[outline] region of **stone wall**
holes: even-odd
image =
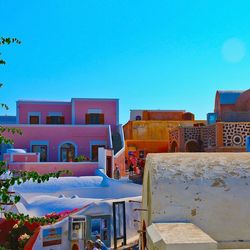
[[[198,142],[201,138],[201,127],[190,127],[192,128],[185,127],[187,128],[183,128],[184,132],[184,141],[185,143],[191,140],[194,140]]]
[[[246,136],[249,135],[250,135],[250,122],[242,123],[244,122],[240,122],[238,123],[223,123],[223,146],[226,147],[243,147],[247,146],[245,144]]]
[[[202,127],[202,131],[201,138],[202,136],[203,147],[206,148],[216,147],[216,126],[214,123],[213,125],[205,126],[207,127]]]
[[[179,132],[179,128],[174,129],[170,130],[169,135],[169,140],[170,146],[175,140],[176,142],[177,143],[178,143],[180,135]]]
[[[221,123],[200,127],[184,127],[173,130],[171,130],[169,134],[170,142],[170,147],[173,141],[177,142],[179,147],[179,151],[185,151],[185,145],[190,141],[195,141],[199,144],[201,141],[201,151],[226,151],[230,152],[237,151],[244,151],[246,145],[245,140],[246,142],[246,136],[250,136],[250,122],[230,122],[226,123]]]

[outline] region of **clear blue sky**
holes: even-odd
[[[250,1],[186,0],[161,0],[42,0],[38,1],[30,0],[0,0],[0,36],[14,36],[22,40],[22,44],[18,46],[1,47],[2,56],[8,63],[0,68],[0,82],[5,83],[5,87],[0,91],[1,101],[7,103],[11,109],[7,112],[1,110],[1,114],[15,114],[15,101],[19,99],[39,99],[68,100],[72,97],[85,97],[120,98],[120,122],[124,123],[129,119],[129,109],[185,109],[194,113],[198,119],[206,118],[206,113],[213,111],[215,91],[219,89],[248,89],[250,81]]]

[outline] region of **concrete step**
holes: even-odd
[[[195,225],[191,223],[152,223],[147,229],[147,245],[148,249],[161,250],[217,250],[217,242]]]

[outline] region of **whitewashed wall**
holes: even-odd
[[[139,239],[139,235],[137,231],[139,230],[139,224],[135,221],[140,221],[140,212],[133,209],[141,208],[141,198],[140,196],[134,197],[122,199],[110,200],[106,200],[94,202],[85,208],[74,214],[77,215],[94,216],[103,215],[111,215],[111,224],[110,233],[112,245],[113,245],[114,236],[113,223],[113,202],[122,201],[126,201],[126,216],[127,244]],[[69,224],[68,217],[54,224],[41,227],[41,229],[36,241],[33,247],[34,250],[44,249],[55,250],[70,249],[70,242],[68,238],[68,222]],[[57,228],[62,226],[62,244],[53,246],[45,247],[42,246],[43,242],[42,231],[47,228]],[[78,243],[81,247],[80,249],[83,249],[83,241],[79,240]],[[136,201],[134,202],[128,202],[130,201]]]
[[[143,189],[143,209],[148,207],[148,211],[142,213],[142,218],[146,223],[147,226],[154,222],[192,222],[220,243],[250,241],[250,153],[174,153],[172,154],[151,154],[147,157]]]

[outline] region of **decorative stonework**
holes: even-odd
[[[226,147],[245,147],[245,144],[246,136],[250,135],[250,123],[224,123],[223,126],[223,145]]]
[[[184,146],[187,142],[192,141],[196,141],[202,147],[201,150],[205,150],[203,149],[208,148],[216,147],[216,126],[215,124],[213,125],[198,127],[184,127],[176,129],[170,131],[169,136],[170,144],[171,146],[174,141],[179,142],[180,138],[180,136],[184,139],[180,141],[184,141]]]
[[[204,148],[215,147],[216,145],[216,125],[208,125],[210,126],[202,127],[202,135],[201,135],[203,143]]]
[[[216,137],[223,138],[223,147],[234,147],[238,149],[246,147],[245,140],[246,142],[246,136],[250,136],[250,122],[236,122],[238,123],[231,122],[223,123],[223,135],[218,129],[218,125],[216,124],[200,127],[185,127],[179,128],[170,132],[170,146],[173,141],[184,143],[183,145],[178,146],[183,150],[185,145],[189,141],[196,141],[200,146],[202,151],[216,150],[217,146],[218,148]]]
[[[192,140],[197,141],[197,143],[200,139],[201,141],[201,127],[188,127],[184,128],[184,142],[186,142]]]
[[[170,130],[169,135],[169,140],[171,146],[172,142],[176,141],[178,144],[179,136],[179,128],[175,129]]]

